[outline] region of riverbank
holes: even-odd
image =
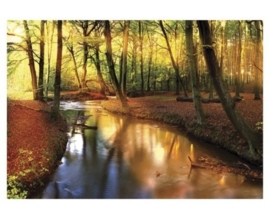
[[[176,96],[171,93],[166,93],[161,95],[135,98],[129,98],[128,103],[130,107],[130,111],[123,110],[119,101],[111,98],[108,100],[102,102],[103,108],[110,111],[132,116],[137,118],[141,118],[154,120],[177,126],[182,129],[187,133],[192,135],[202,140],[221,147],[237,155],[243,159],[255,165],[259,168],[262,168],[262,160],[255,159],[250,155],[247,143],[240,136],[236,131],[227,116],[222,107],[221,103],[203,103],[203,108],[207,117],[203,126],[196,125],[196,120],[194,106],[192,102],[176,102]],[[249,93],[240,95],[243,96],[243,100],[236,103],[236,105],[242,115],[250,125],[253,128],[258,130],[258,132],[262,134],[262,129],[259,129],[258,124],[263,122],[263,114],[262,110],[263,106],[263,100],[253,100],[254,95]],[[259,147],[262,154],[263,152],[263,147]]]
[[[27,100],[8,100],[7,109],[7,172],[8,178],[7,183],[8,187],[7,198],[26,198],[31,194],[35,193],[36,189],[40,189],[44,184],[49,175],[57,168],[65,151],[67,140],[66,131],[67,133],[66,122],[62,119],[60,119],[56,122],[51,121],[50,116],[50,106],[47,104],[39,101]]]

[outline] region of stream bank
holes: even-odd
[[[224,111],[220,103],[212,103],[202,104],[207,117],[203,126],[196,124],[196,118],[193,103],[187,102],[177,102],[176,100],[165,95],[165,96],[130,98],[127,100],[130,107],[130,113],[121,108],[121,105],[119,101],[115,99],[110,99],[102,102],[103,108],[109,111],[132,116],[138,118],[155,120],[179,127],[187,133],[209,143],[223,148],[237,155],[244,160],[254,165],[260,170],[262,170],[262,160],[254,159],[249,153],[248,145],[244,139],[237,133]],[[242,94],[244,99],[236,104],[240,112],[250,125],[255,129],[257,123],[262,122],[262,100],[260,101],[253,100],[253,94]],[[259,147],[262,154],[263,152],[263,147]]]

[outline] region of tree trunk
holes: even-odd
[[[31,75],[32,85],[33,98],[34,100],[38,100],[37,83],[37,78],[36,74],[34,58],[33,53],[31,38],[29,31],[28,25],[26,20],[23,21],[23,22],[26,35],[27,51],[28,56],[29,60],[29,66]]]
[[[179,81],[183,89],[185,97],[187,97],[187,94],[185,86],[184,86],[181,77],[180,79],[179,66],[175,61],[174,56],[173,57],[172,51],[167,34],[163,25],[162,21],[160,19],[159,23],[165,39],[166,41],[167,46],[170,56],[173,67],[175,71],[176,77],[176,95],[179,95],[180,92]]]
[[[241,62],[242,56],[242,32],[241,21],[239,21],[238,32],[238,43],[236,45],[236,74],[237,72],[235,79],[236,77],[235,84],[236,85],[235,92],[235,97],[240,97],[240,93],[241,79]]]
[[[39,100],[43,100],[44,95],[43,94],[44,86],[43,88],[44,71],[44,45],[45,47],[44,38],[44,30],[45,22],[47,21],[41,20],[41,27],[40,34],[41,32],[40,41],[40,56],[39,67],[39,71],[38,88],[38,98]]]
[[[71,55],[74,67],[75,75],[76,78],[78,83],[78,88],[80,91],[82,87],[79,76],[77,64],[73,48],[73,45],[69,46],[71,47],[67,47],[67,48]]]
[[[141,95],[144,96],[144,82],[143,67],[143,34],[142,25],[141,21],[137,21],[139,22],[139,32],[140,48],[140,63],[141,79]]]
[[[47,54],[47,59],[48,63],[47,70],[46,85],[45,90],[45,96],[48,97],[48,90],[50,74],[50,66],[51,54],[53,41],[54,25],[54,21],[52,21],[52,30],[51,37],[49,37],[49,33],[50,33],[48,24],[48,20],[46,23],[47,37],[47,49],[48,47]]]
[[[256,33],[256,55],[254,64],[255,68],[255,74],[254,91],[254,100],[261,100],[260,93],[260,83],[259,74],[261,73],[259,69],[263,67],[261,67],[262,60],[261,62],[262,57],[262,53],[261,49],[262,45],[262,35],[261,31],[260,24],[261,21],[255,21]]]
[[[100,60],[99,55],[99,45],[96,45],[95,50],[95,55],[96,59],[95,64],[97,71],[97,77],[100,87],[100,93],[104,95],[105,95],[106,86],[101,72]]]
[[[57,35],[58,33],[57,40],[57,51],[56,70],[55,76],[54,91],[54,101],[52,109],[51,117],[53,120],[57,120],[59,115],[60,96],[61,74],[62,56],[62,22],[60,19],[57,23]]]
[[[81,91],[84,91],[86,87],[85,81],[86,81],[87,68],[88,52],[88,44],[85,40],[85,36],[86,38],[90,33],[86,30],[88,30],[89,23],[86,19],[85,21],[83,21],[82,27],[84,40],[83,45],[83,59],[82,72],[82,76],[81,81],[82,87]]]
[[[221,44],[220,59],[220,69],[223,77],[223,69],[224,61],[225,45],[225,33],[226,21],[221,21],[221,38],[222,36],[221,41],[222,41]]]
[[[88,51],[88,45],[85,41],[83,44],[83,59],[82,72],[82,76],[81,81],[82,87],[81,91],[84,91],[86,87],[85,80],[86,82],[87,67]]]
[[[117,79],[115,71],[114,62],[112,56],[112,50],[111,39],[112,41],[111,34],[110,23],[107,19],[105,22],[105,26],[104,33],[106,44],[106,57],[109,70],[109,73],[111,77],[113,85],[117,93],[119,99],[121,103],[123,108],[127,109],[129,107],[127,103],[126,97],[123,94],[121,88]]]
[[[131,72],[132,72],[131,79],[131,83],[134,85],[136,85],[137,81],[136,77],[137,79],[137,43],[136,39],[137,41],[136,37],[133,37],[133,42],[132,57]]]
[[[127,73],[127,59],[128,43],[129,31],[129,27],[130,21],[124,21],[124,28],[123,43],[123,47],[122,58],[123,56],[122,63],[122,77],[121,88],[124,96],[126,96],[126,91]]]
[[[186,21],[186,27],[185,31],[186,37],[186,46],[187,56],[189,64],[189,68],[191,80],[192,93],[195,110],[196,111],[197,123],[201,125],[204,123],[205,116],[201,102],[201,98],[199,89],[199,85],[197,75],[196,68],[196,61],[195,57],[196,53],[194,52],[193,37],[193,26],[192,28],[193,22],[191,21]]]
[[[260,161],[262,156],[259,152],[258,147],[262,145],[262,139],[259,134],[258,134],[250,127],[237,109],[228,89],[223,80],[217,59],[214,50],[212,46],[212,42],[210,29],[208,21],[197,21],[199,29],[200,36],[203,49],[205,60],[207,64],[209,72],[213,79],[213,83],[220,99],[223,107],[228,117],[234,126],[237,131],[247,142],[249,146],[249,151],[252,156]]]

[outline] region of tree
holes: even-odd
[[[205,117],[205,116],[201,102],[201,98],[199,88],[199,84],[197,74],[196,60],[195,55],[198,55],[194,52],[193,35],[193,26],[192,28],[193,22],[191,21],[186,21],[186,27],[185,31],[186,37],[186,46],[187,56],[189,64],[189,68],[191,80],[192,93],[195,110],[196,111],[197,123],[201,125],[203,124]]]
[[[64,41],[65,39],[65,44],[67,49],[69,52],[71,56],[74,67],[75,76],[77,80],[78,84],[78,87],[80,91],[82,87],[81,82],[79,76],[78,70],[77,63],[74,50],[73,41],[73,33],[71,29],[69,36],[69,38],[65,38],[63,37]]]
[[[259,134],[252,129],[241,115],[236,107],[235,103],[232,98],[229,91],[222,78],[222,75],[215,52],[212,45],[211,33],[208,21],[197,21],[198,26],[205,59],[209,72],[213,80],[214,85],[225,112],[237,131],[247,142],[249,146],[249,150],[250,154],[256,159],[261,160],[262,155],[261,155],[259,149],[258,151],[258,146],[262,145],[262,140]]]
[[[54,21],[52,21],[51,28],[51,32],[50,30],[49,21],[47,21],[46,24],[47,43],[47,72],[46,81],[45,92],[45,96],[48,97],[48,90],[50,78],[51,62],[52,45],[53,43],[54,27]],[[50,32],[51,34],[49,37]]]
[[[121,84],[122,91],[125,96],[126,96],[126,92],[127,74],[127,59],[128,43],[129,31],[129,27],[130,21],[124,21],[124,26],[123,43],[123,49],[122,53],[121,70],[122,68],[120,75],[122,75]]]
[[[238,21],[238,27],[237,32],[238,30],[238,44],[237,42],[235,47],[236,51],[236,65],[235,69],[237,74],[236,73],[235,82],[235,87],[236,85],[235,92],[235,97],[240,97],[240,93],[241,79],[241,68],[242,50],[242,22],[240,21]]]
[[[129,107],[125,96],[124,95],[122,91],[116,75],[115,70],[114,63],[112,55],[112,50],[111,39],[112,41],[111,32],[110,21],[106,20],[105,22],[104,33],[106,44],[106,57],[109,70],[109,73],[111,77],[113,85],[116,90],[117,95],[121,103],[123,108],[127,109]]]
[[[25,31],[26,36],[27,52],[29,60],[29,65],[31,76],[32,82],[32,86],[33,98],[34,100],[38,100],[37,83],[37,79],[35,67],[34,57],[32,45],[30,33],[27,21],[25,20],[24,19],[23,23]]]
[[[140,46],[139,44],[140,50],[140,62],[141,78],[141,95],[144,96],[144,80],[143,65],[143,32],[142,21],[138,21],[139,29],[139,38]]]
[[[187,97],[187,93],[184,85],[183,84],[181,77],[180,79],[179,67],[178,63],[175,61],[172,51],[167,34],[163,25],[163,23],[160,19],[159,24],[160,26],[167,44],[168,52],[169,52],[172,64],[175,71],[176,77],[176,95],[179,95],[180,88],[179,87],[179,81],[183,89],[185,97]]]
[[[255,69],[255,76],[254,93],[254,100],[261,100],[260,94],[259,91],[259,81],[260,83],[259,75],[262,71],[261,72],[262,67],[262,63],[261,59],[262,53],[262,29],[261,21],[257,20],[258,21],[253,21],[255,22],[256,32],[256,57],[254,63],[253,62]]]
[[[84,91],[86,87],[86,83],[87,67],[87,61],[89,57],[89,47],[88,40],[87,40],[92,31],[95,29],[98,23],[98,21],[95,21],[91,22],[88,20],[78,20],[74,22],[71,23],[74,23],[74,27],[80,32],[81,31],[77,28],[79,27],[81,29],[82,33],[82,42],[80,42],[83,48],[82,47],[83,53],[83,58],[81,83],[81,87],[82,87],[80,91]]]
[[[41,20],[40,23],[40,49],[39,66],[39,71],[38,88],[38,98],[39,100],[43,100],[44,95],[43,94],[44,88],[43,84],[44,74],[44,58],[45,44],[44,39],[45,25],[46,21],[45,20]]]
[[[61,75],[62,56],[62,46],[63,48],[62,41],[62,21],[60,20],[58,21],[57,22],[57,52],[56,71],[55,75],[54,92],[54,101],[51,114],[51,118],[54,120],[57,120],[59,115],[60,96]]]

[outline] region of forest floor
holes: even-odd
[[[56,169],[65,151],[67,140],[66,132],[67,132],[66,122],[60,117],[57,122],[52,121],[50,117],[50,108],[48,104],[39,101],[27,100],[8,100],[7,109],[7,161],[8,187],[7,198],[24,198],[33,193],[43,185],[50,173]]]
[[[7,117],[8,122],[7,143],[7,162],[8,186],[11,190],[16,186],[13,192],[8,191],[8,198],[20,194],[23,198],[25,193],[22,189],[26,189],[31,193],[41,186],[48,175],[53,172],[59,163],[64,152],[67,139],[66,134],[66,123],[62,120],[55,122],[51,121],[50,116],[50,106],[42,102],[30,100],[8,100]],[[197,125],[193,103],[189,102],[176,102],[176,95],[172,92],[165,92],[161,94],[135,98],[129,98],[128,103],[131,109],[128,113],[121,108],[120,102],[113,97],[106,97],[94,93],[78,94],[78,92],[66,92],[61,95],[61,100],[85,100],[102,99],[102,106],[109,111],[130,115],[137,118],[150,119],[174,125],[183,129],[188,133],[205,141],[221,147],[239,156],[248,162],[256,163],[256,167],[248,170],[252,173],[254,178],[262,178],[262,162],[254,162],[248,153],[248,145],[238,134],[227,117],[220,103],[203,103],[203,108],[207,116],[205,123],[202,127]],[[263,98],[261,94],[262,100],[253,100],[255,94],[247,93],[242,93],[243,100],[236,103],[237,108],[252,128],[256,128],[256,124],[263,121]],[[202,97],[208,98],[208,94],[202,94]],[[257,130],[262,134],[262,129]],[[263,146],[260,151],[263,152]]]

